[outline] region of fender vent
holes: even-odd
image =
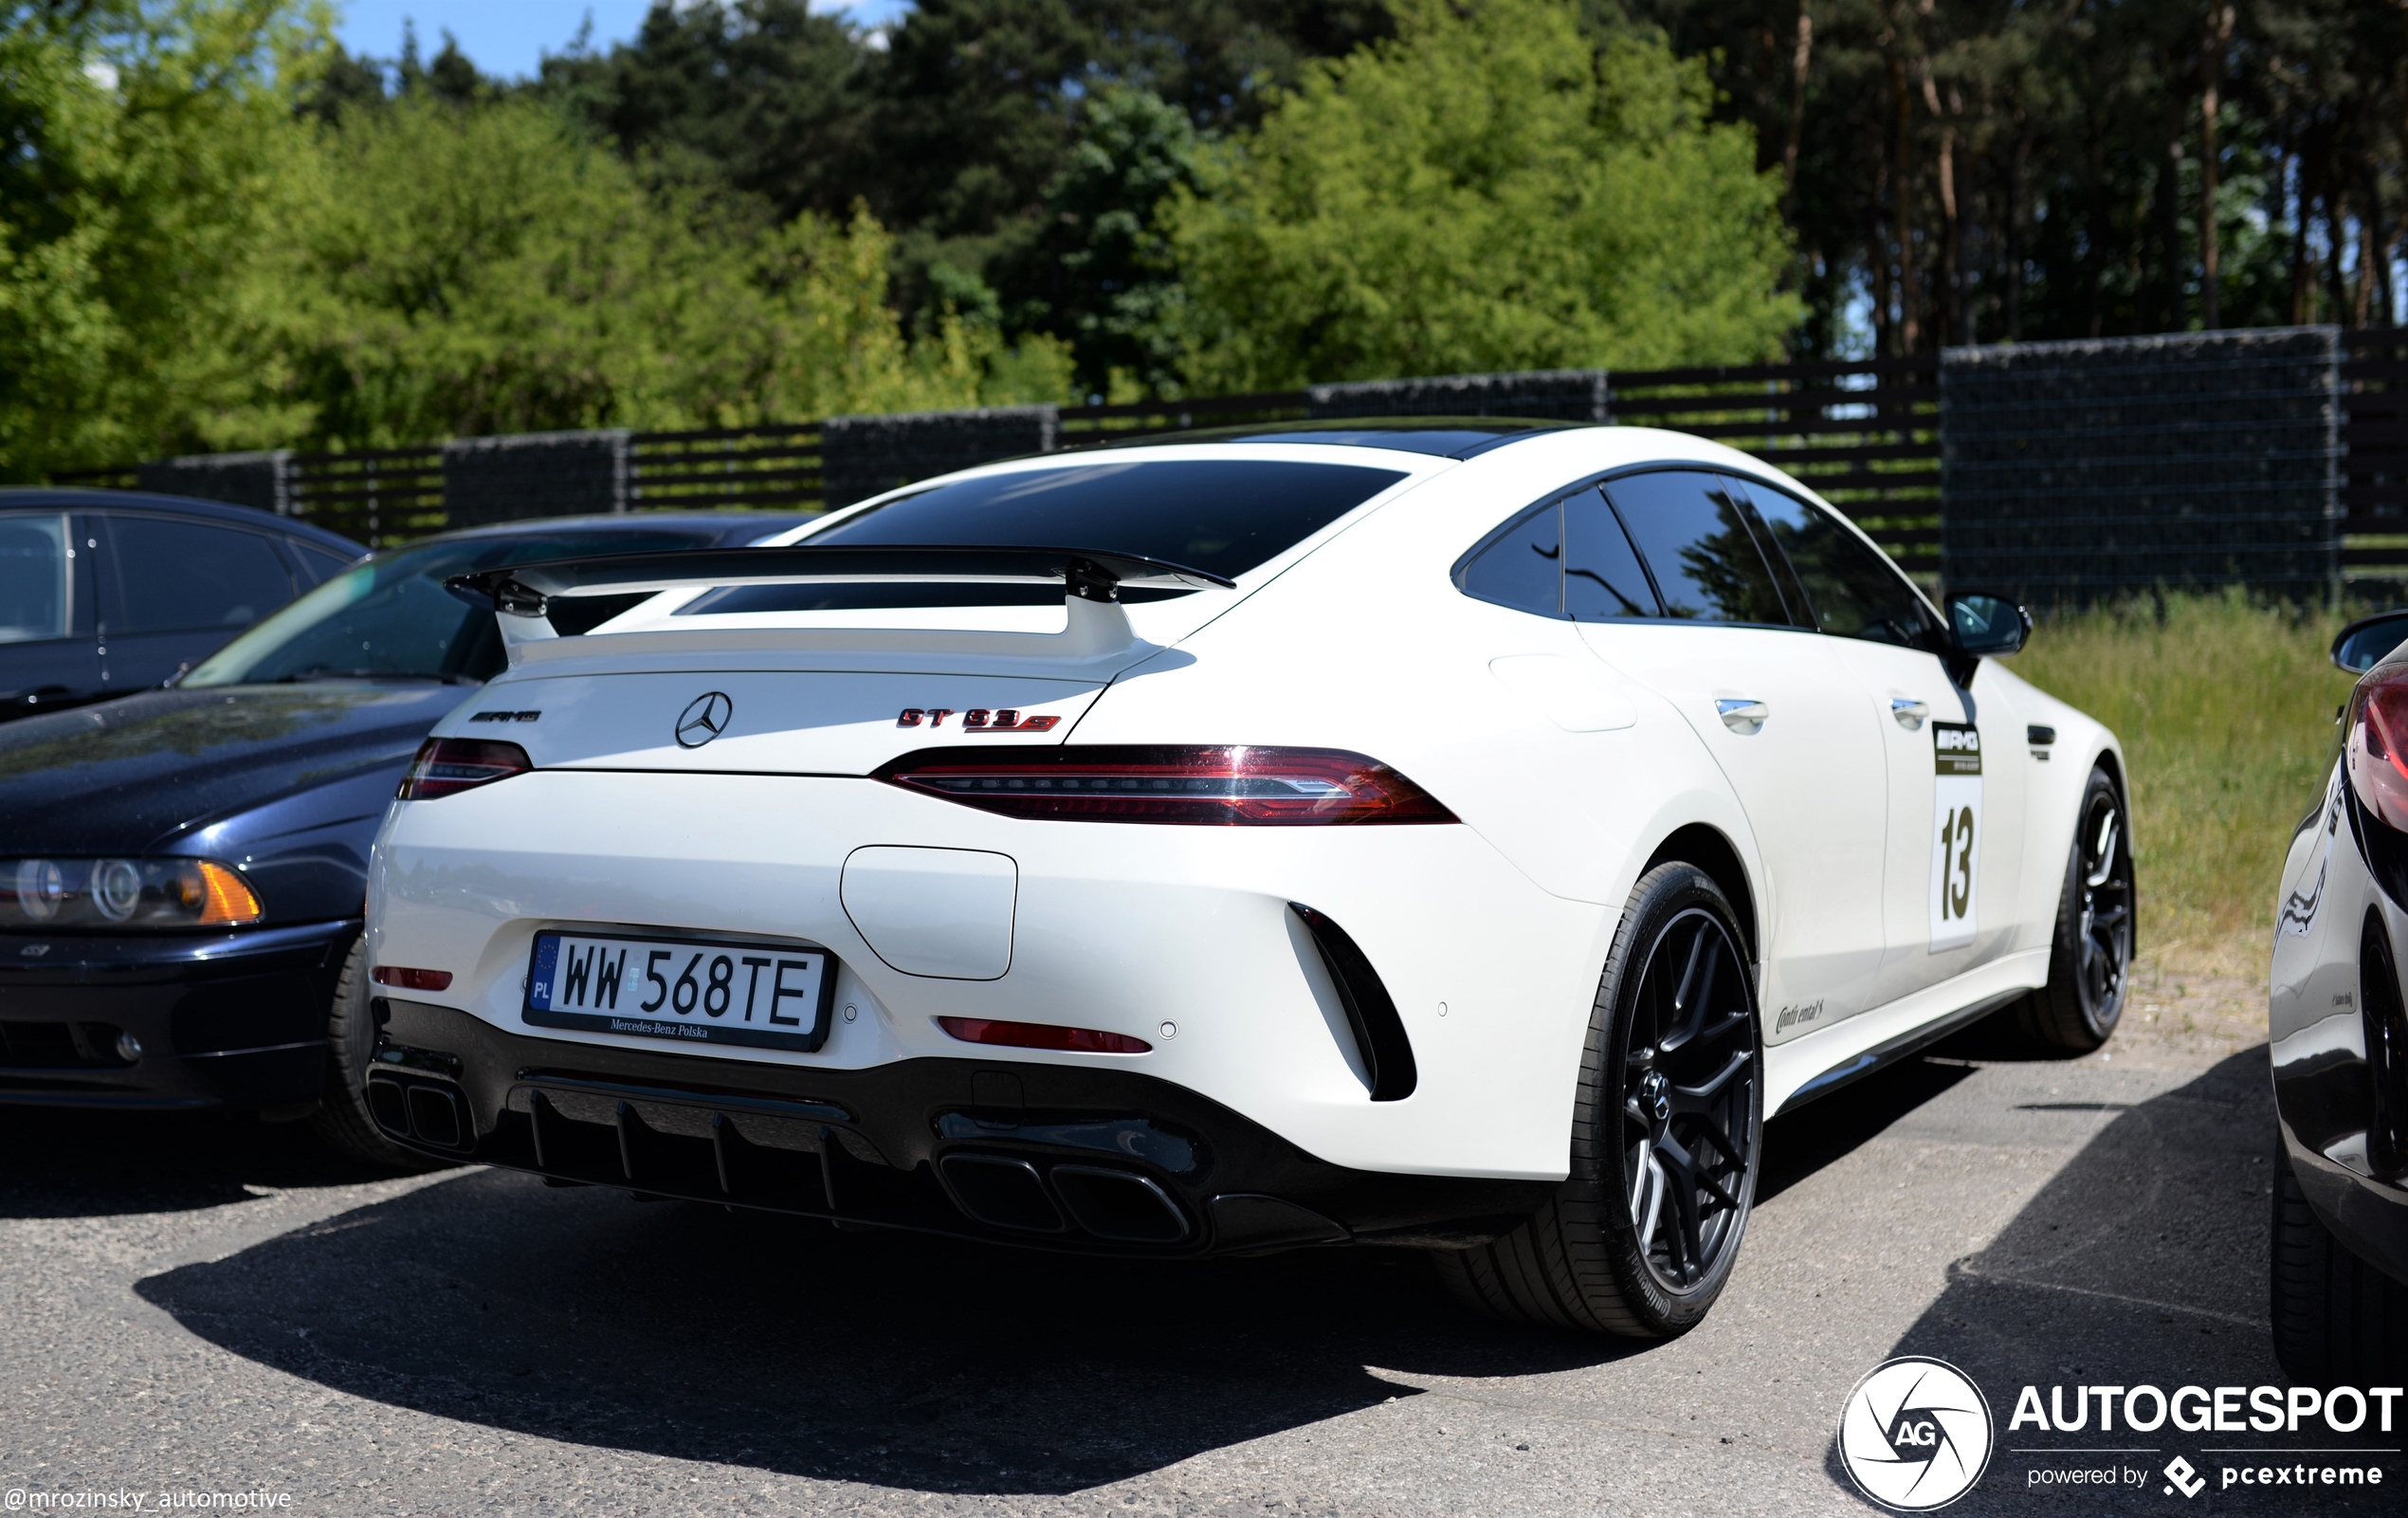
[[[1370,1080],[1372,1101],[1396,1101],[1411,1095],[1417,1083],[1416,1064],[1407,1033],[1391,997],[1367,957],[1345,931],[1324,913],[1293,902],[1290,906],[1310,932],[1335,985]]]

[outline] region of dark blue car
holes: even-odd
[[[506,663],[495,617],[445,591],[444,578],[477,568],[568,556],[747,544],[797,524],[800,518],[736,514],[558,519],[446,535],[377,556],[334,576],[204,660],[170,686],[0,725],[0,1103],[160,1109],[230,1107],[315,1121],[328,1138],[364,1157],[403,1162],[358,1106],[359,1066],[371,1042],[364,973],[356,962],[371,842],[404,770],[429,729]]]
[[[209,654],[240,631],[359,559],[366,548],[306,521],[241,506],[148,493],[59,488],[0,488],[0,721],[74,706],[156,686]]]

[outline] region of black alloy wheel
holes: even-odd
[[[2127,813],[2123,796],[2105,769],[2093,769],[2086,786],[2071,850],[2053,936],[2048,983],[2017,1004],[2017,1023],[2030,1038],[2053,1051],[2082,1054],[2098,1048],[2113,1033],[2126,1003],[2135,942],[2136,900]]]
[[[1636,1012],[1625,1038],[1622,1119],[1629,1211],[1642,1257],[1668,1291],[1686,1291],[1715,1271],[1726,1245],[1735,1246],[1752,1192],[1757,1156],[1752,1133],[1758,1075],[1751,999],[1744,992],[1748,970],[1727,930],[1712,913],[1699,906],[1682,913],[1661,932],[1642,977]]]
[[[1574,1110],[1569,1173],[1555,1198],[1512,1231],[1487,1244],[1432,1254],[1439,1274],[1458,1299],[1486,1314],[1548,1326],[1647,1338],[1676,1336],[1702,1321],[1730,1276],[1752,1208],[1762,1142],[1761,1053],[1754,974],[1735,911],[1712,877],[1677,861],[1651,869],[1633,887],[1595,999]]]

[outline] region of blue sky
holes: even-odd
[[[342,16],[337,32],[348,51],[391,59],[399,53],[405,17],[414,21],[423,54],[432,56],[446,27],[458,39],[462,50],[485,73],[505,77],[532,76],[543,52],[563,52],[589,14],[593,22],[593,44],[598,50],[633,36],[648,8],[648,0],[338,0]],[[856,20],[872,25],[894,18],[907,9],[909,0],[853,0],[850,5],[815,3],[813,9],[849,10]]]

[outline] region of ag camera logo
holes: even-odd
[[[1837,1442],[1840,1460],[1856,1485],[1874,1503],[1896,1511],[1930,1511],[1955,1501],[1979,1482],[1994,1451],[1995,1429],[1988,1404],[1978,1387],[1952,1364],[1929,1357],[1910,1356],[1886,1361],[1858,1382],[1843,1405]]]

